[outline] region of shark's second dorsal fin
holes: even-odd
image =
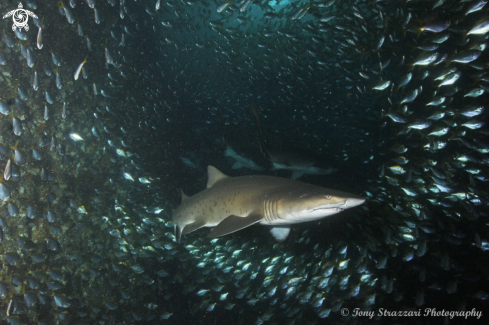
[[[190,197],[188,196],[184,193],[182,189],[180,189],[181,194],[182,202],[188,199]]]
[[[208,167],[208,177],[207,188],[209,188],[211,187],[217,182],[228,177],[229,177],[221,172],[216,168],[210,165]]]

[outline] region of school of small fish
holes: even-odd
[[[426,308],[464,312],[474,309],[483,312],[489,297],[489,208],[489,126],[486,122],[489,112],[489,0],[256,0],[232,1],[162,0],[26,0],[23,5],[38,16],[27,21],[31,29],[12,28],[12,17],[5,18],[0,41],[0,241],[0,319],[2,324],[211,324],[440,323],[447,324],[465,322],[465,318],[446,315],[409,318],[354,315],[353,310],[415,311]],[[204,230],[186,235],[179,244],[173,234],[172,211],[180,204],[178,188],[195,194],[205,188],[205,166],[213,164],[235,177],[247,173],[291,177],[283,169],[297,172],[298,164],[265,169],[249,107],[257,102],[269,138],[313,152],[336,167],[333,175],[307,165],[300,175],[308,182],[365,196],[366,203],[329,219],[293,227],[287,242],[277,243],[258,226],[219,238],[207,239]],[[0,3],[1,16],[18,7],[17,2]],[[241,154],[240,148],[251,149],[251,158]],[[231,150],[228,142],[232,136],[236,141]]]

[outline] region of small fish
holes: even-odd
[[[63,85],[63,81],[60,73],[57,70],[56,75],[56,85],[58,89],[62,89]]]
[[[359,74],[360,76],[366,79],[370,79],[370,76],[365,73],[366,72],[360,71]]]
[[[387,88],[391,85],[391,81],[387,80],[388,81],[381,81],[375,85],[372,89],[375,90],[383,90]]]
[[[20,166],[21,165],[25,164],[26,160],[25,155],[22,151],[16,148],[15,147],[14,154],[14,160],[15,164]]]
[[[129,173],[125,172],[124,171],[123,176],[124,178],[131,181],[134,181],[134,179]]]
[[[426,119],[436,120],[439,120],[443,118],[445,116],[445,112],[438,111],[433,113]]]
[[[409,161],[410,160],[402,156],[396,158],[392,158],[394,159],[392,160],[400,165],[403,165],[408,163]]]
[[[445,102],[445,100],[446,98],[442,96],[435,96],[430,102],[425,105],[428,106],[438,106]]]
[[[112,98],[112,96],[111,96],[106,92],[105,92],[102,88],[100,92],[104,97],[108,98]]]
[[[11,160],[10,158],[7,162],[7,164],[4,171],[4,175],[3,176],[4,180],[8,180],[10,179],[12,174]]]
[[[100,24],[101,22],[101,20],[99,12],[97,8],[93,8],[94,10],[94,15],[96,24]]]
[[[82,73],[83,79],[87,79],[88,78],[88,74],[87,71],[83,65],[81,69],[82,71]]]
[[[448,133],[449,129],[448,127],[440,127],[433,130],[433,131],[428,134],[428,135],[435,136],[442,136]]]
[[[56,66],[60,66],[61,64],[60,60],[57,55],[53,52],[51,52],[53,62]]]
[[[334,15],[330,16],[328,16],[320,18],[320,22],[325,23],[330,21],[336,18],[336,16]]]
[[[105,56],[107,64],[113,64],[114,62],[113,56],[112,55],[107,47],[105,47]]]
[[[39,26],[37,38],[37,47],[38,49],[42,49],[43,48],[43,44],[42,29],[42,24],[39,25]]]
[[[431,126],[432,122],[432,121],[425,120],[421,120],[412,123],[408,125],[408,128],[419,129],[419,130],[424,129],[425,129]]]
[[[79,134],[75,133],[70,133],[69,135],[72,140],[76,142],[81,141],[83,141],[83,139]]]
[[[11,113],[10,107],[9,106],[5,100],[0,99],[0,113],[4,114],[2,115],[7,115]]]
[[[447,60],[447,66],[451,63],[449,62],[467,63],[471,62],[477,59],[482,53],[481,51],[477,50],[468,50],[459,53],[454,56],[451,60]]]
[[[291,19],[294,20],[299,20],[303,18],[309,9],[311,7],[307,5],[304,6],[296,10],[294,14],[292,15]]]
[[[429,31],[434,33],[438,33],[443,31],[447,29],[450,25],[450,20],[448,19],[435,19],[429,23],[425,26],[420,28],[421,32],[425,31]]]
[[[144,177],[140,177],[139,180],[141,183],[146,184],[150,184],[151,182],[151,181]]]
[[[487,4],[488,0],[479,0],[477,1],[473,1],[470,5],[468,9],[465,14],[466,15],[480,10]]]
[[[431,41],[435,43],[440,44],[444,42],[450,38],[450,34],[448,32],[446,33],[442,33],[435,36]]]
[[[402,104],[404,103],[408,103],[412,102],[416,98],[419,93],[419,91],[418,89],[414,89],[406,94],[403,98],[400,103]]]
[[[406,170],[400,166],[389,166],[391,167],[387,167],[391,170],[391,172],[397,175],[400,175],[406,173]]]
[[[385,35],[382,35],[378,41],[375,47],[375,50],[376,52],[379,51],[379,50],[382,46],[385,40]]]
[[[388,113],[384,115],[390,118],[395,122],[400,123],[406,123],[408,120],[401,115],[402,114],[396,113]]]
[[[39,88],[39,80],[38,75],[36,70],[34,73],[34,79],[32,85],[34,90],[37,91]]]
[[[4,40],[6,45],[10,48],[14,47],[16,44],[15,39],[10,35],[6,33],[3,34],[3,38]]]
[[[51,104],[54,104],[54,101],[48,91],[45,91],[45,97],[47,102]]]
[[[419,49],[425,51],[433,51],[438,49],[439,45],[437,44],[423,44],[416,47]]]
[[[439,54],[438,52],[424,52],[426,53],[422,53],[413,64],[413,66],[416,65],[428,65],[432,63],[438,58]]]
[[[74,18],[73,12],[69,8],[64,6],[62,2],[61,1],[61,6],[63,9],[65,13],[65,15],[67,19],[68,23],[73,24],[75,19]]]
[[[7,59],[8,61],[6,54],[2,51],[0,51],[0,65],[6,65],[7,63]]]
[[[461,72],[455,72],[448,74],[442,81],[442,82],[438,87],[444,86],[447,85],[451,85],[455,83],[460,77],[461,76]]]
[[[484,107],[482,106],[470,106],[460,111],[460,115],[461,114],[467,117],[473,117],[482,114],[484,110]]]
[[[120,44],[119,42],[119,47],[121,47],[125,46],[125,34],[122,34]]]
[[[89,51],[92,51],[92,46],[90,38],[87,36],[86,35],[87,47]]]
[[[87,62],[87,56],[83,61],[78,67],[75,72],[74,77],[75,80],[78,80],[79,76],[84,64]]]
[[[245,0],[241,6],[240,5],[239,11],[241,12],[245,12],[247,9],[251,1],[252,0]]]
[[[22,132],[22,123],[18,118],[14,117],[13,118],[13,131],[16,136],[20,136]]]
[[[15,34],[19,39],[24,41],[28,39],[28,37],[26,33],[26,32],[19,28],[16,28],[14,31]]]
[[[226,9],[232,2],[233,1],[226,1],[222,3],[217,7],[217,12],[220,13]]]
[[[91,9],[94,9],[95,5],[95,0],[86,0],[88,5]]]
[[[484,124],[484,122],[482,121],[472,120],[462,124],[461,125],[471,129],[477,129],[481,128]]]
[[[64,118],[62,119],[66,118],[67,114],[67,106],[66,102],[63,102],[62,118]]]
[[[34,56],[33,56],[32,52],[28,47],[26,54],[27,65],[31,68],[33,68],[35,64]]]
[[[476,35],[480,35],[485,34],[489,31],[489,17],[485,17],[478,21],[474,26],[474,27],[467,32],[467,36],[472,34]]]
[[[404,145],[395,144],[397,145],[395,145],[390,149],[393,151],[397,153],[402,154],[408,151],[408,147],[407,149]]]

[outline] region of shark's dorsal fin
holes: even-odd
[[[182,201],[183,202],[189,198],[189,196],[188,196],[184,193],[182,189],[180,189]]]
[[[211,187],[217,182],[228,177],[229,177],[221,172],[216,168],[210,165],[208,167],[208,177],[207,188],[209,188]]]

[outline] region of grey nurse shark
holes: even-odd
[[[249,176],[229,177],[212,166],[208,166],[208,177],[207,188],[191,197],[187,197],[182,190],[182,204],[172,213],[176,239],[180,243],[181,236],[204,227],[215,227],[206,237],[211,238],[223,236],[240,230],[255,224],[270,226],[270,231],[277,241],[284,241],[289,234],[291,225],[317,220],[339,213],[346,209],[360,205],[365,201],[363,197],[353,194],[321,187],[289,179],[276,177],[255,175]]]

